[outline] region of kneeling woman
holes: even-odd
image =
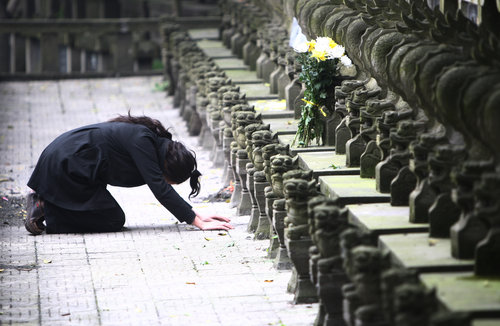
[[[194,225],[203,230],[216,229],[228,230],[234,228],[228,223],[229,219],[219,216],[204,217],[197,214],[187,202],[178,195],[171,185],[181,183],[189,179],[192,191],[188,197],[196,196],[200,190],[199,173],[195,155],[182,144],[172,140],[172,136],[159,121],[145,116],[135,117],[129,116],[120,116],[107,122],[86,126],[64,133],[54,140],[42,153],[27,186],[35,191],[28,195],[27,208],[26,229],[34,235],[44,232],[52,233],[111,232],[121,230],[125,222],[125,214],[119,205],[106,188],[108,184],[113,186],[132,187],[147,184],[159,202],[173,214],[179,221]]]

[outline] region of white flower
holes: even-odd
[[[328,58],[332,59],[335,58],[340,58],[344,55],[345,51],[345,49],[343,46],[339,45],[338,45],[327,51],[327,54]]]
[[[328,37],[317,37],[316,41],[315,50],[322,52],[323,51],[327,52],[331,50],[332,48],[332,39]]]
[[[352,65],[352,63],[351,59],[344,55],[344,56],[341,57],[340,60],[343,65],[348,66]]]
[[[309,45],[305,42],[301,42],[297,44],[294,44],[294,50],[299,53],[303,53],[308,52],[309,48]]]

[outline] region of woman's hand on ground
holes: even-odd
[[[198,215],[197,214],[192,224],[202,230],[226,230],[235,229],[232,225],[228,223],[230,219],[219,216],[203,217],[203,218]]]
[[[226,217],[217,215],[209,216],[203,216],[196,213],[196,214],[202,221],[206,222],[217,221],[226,222],[230,222],[230,219]]]

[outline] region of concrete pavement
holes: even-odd
[[[133,77],[114,79],[94,79],[0,83],[0,205],[0,314],[0,325],[287,325],[311,325],[318,310],[317,305],[295,305],[291,303],[293,296],[285,291],[292,272],[277,272],[266,255],[268,240],[258,241],[246,232],[247,216],[238,217],[228,203],[210,203],[203,200],[221,188],[222,169],[212,168],[208,152],[199,147],[197,138],[188,136],[186,125],[163,92],[154,92],[155,84],[161,81],[161,77]],[[13,208],[27,189],[25,185],[38,156],[48,143],[61,133],[75,127],[107,120],[119,114],[126,114],[129,108],[134,115],[145,114],[158,119],[171,128],[175,139],[180,140],[197,153],[199,169],[203,173],[201,194],[192,203],[200,211],[214,212],[231,217],[236,229],[229,232],[202,231],[185,224],[177,224],[175,218],[158,203],[147,187],[123,188],[109,187],[127,215],[126,230],[118,233],[52,235],[30,236],[20,221],[8,216],[7,207]],[[179,194],[188,197],[189,185],[176,186]]]

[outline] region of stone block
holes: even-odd
[[[249,68],[243,63],[244,62],[240,59],[234,58],[220,58],[218,59],[214,59],[215,64],[221,69],[224,70],[244,70]]]
[[[265,84],[259,83],[255,83],[257,84],[241,84],[240,87],[240,92],[244,94],[246,94],[246,98],[248,101],[259,100],[277,99],[277,95],[271,94],[269,88]]]
[[[497,293],[500,293],[500,279],[494,278],[479,277],[467,272],[461,272],[459,273],[427,273],[420,275],[420,279],[424,285],[430,288],[437,288],[437,296],[441,303],[451,312],[462,312],[469,313],[472,318],[500,318],[500,298]],[[477,321],[473,323],[474,326],[499,325],[500,319],[495,320],[489,319],[481,322]]]
[[[286,134],[290,134],[295,135],[295,134],[297,130],[297,125],[298,121],[290,118],[279,118],[277,119],[263,119],[263,123],[265,124],[269,124],[270,126],[271,131],[272,131],[278,135]]]
[[[340,206],[341,205],[369,203],[384,203],[389,202],[390,198],[389,194],[383,194],[376,191],[375,186],[375,179],[363,179],[358,176],[344,175],[340,175],[338,176],[319,176],[320,190],[321,192],[326,195],[333,198],[338,196]]]
[[[370,232],[371,234],[376,235],[404,233],[410,233],[427,232],[429,228],[428,223],[412,223],[408,221],[409,207],[396,207],[386,203],[383,204],[372,204],[350,205],[347,206],[348,210],[349,223],[364,231]]]
[[[298,158],[299,167],[305,170],[313,170],[313,177],[317,179],[319,176],[334,175],[359,175],[359,168],[345,167],[346,155],[336,155],[334,151],[325,151],[323,152],[310,152],[298,153],[299,160]]]
[[[474,262],[473,260],[460,259],[456,259],[451,256],[451,245],[449,239],[441,239],[429,238],[428,233],[416,233],[412,234],[384,235],[379,237],[379,247],[390,251],[393,263],[402,267],[407,268],[414,269],[420,272],[431,272],[472,271]]]

